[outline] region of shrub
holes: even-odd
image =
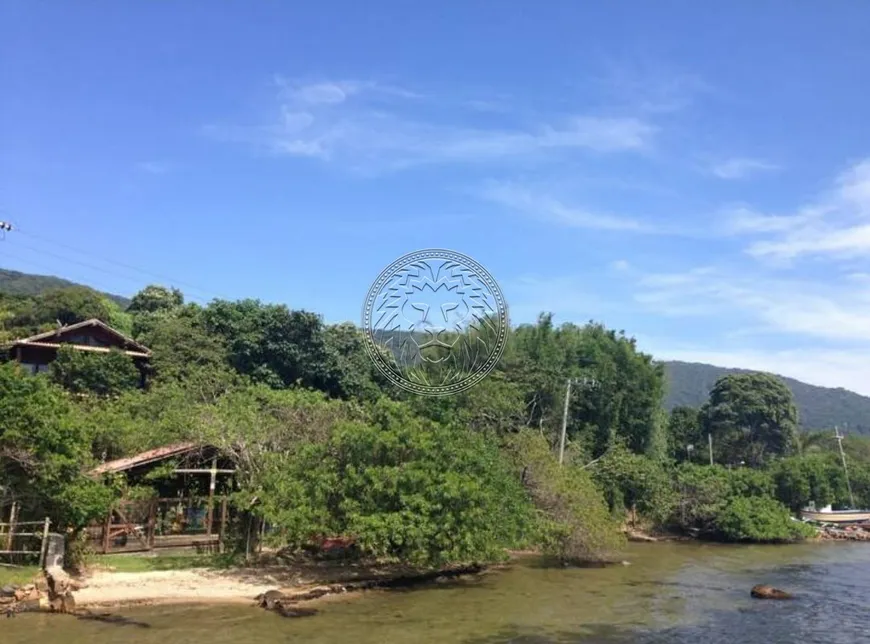
[[[279,528],[289,543],[298,547],[319,536],[353,536],[361,553],[382,559],[425,565],[492,560],[504,557],[504,549],[518,544],[533,522],[532,508],[519,482],[495,446],[476,433],[460,428],[436,424],[413,416],[403,404],[381,400],[372,414],[372,423],[341,422],[327,441],[304,445],[294,454],[265,454],[261,511],[269,522]]]
[[[775,499],[769,497],[751,496],[749,497],[734,497],[727,502],[716,518],[716,524],[719,532],[724,539],[739,542],[744,541],[765,543],[788,542],[800,540],[811,536],[814,532],[812,528],[792,518],[787,508]]]
[[[537,510],[537,541],[544,553],[564,560],[591,561],[604,559],[624,545],[624,537],[610,515],[604,498],[588,473],[574,466],[560,467],[544,438],[532,432],[523,431],[511,438],[508,446]]]

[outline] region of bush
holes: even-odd
[[[621,445],[616,445],[601,460],[590,469],[595,482],[604,493],[612,511],[621,512],[635,507],[642,517],[658,523],[666,520],[671,514],[677,500],[671,478],[668,472],[660,462],[631,452]]]
[[[610,515],[604,497],[587,472],[574,466],[560,467],[546,440],[534,432],[524,431],[511,438],[508,446],[537,510],[537,529],[536,540],[546,554],[565,560],[590,561],[605,559],[625,544],[624,537]]]
[[[728,541],[771,543],[797,541],[811,536],[814,532],[812,528],[792,518],[787,508],[775,499],[768,497],[753,496],[749,497],[734,497],[727,502],[716,518],[716,525],[721,536]]]
[[[389,561],[399,561],[420,565],[440,565],[452,562],[479,562],[504,558],[504,549],[520,544],[533,523],[532,508],[519,482],[494,445],[469,430],[427,422],[412,415],[403,404],[381,400],[372,412],[372,423],[341,422],[327,441],[303,445],[295,454],[265,453],[260,510],[271,524],[278,527],[289,544],[298,547],[319,536],[352,536],[363,554]]]

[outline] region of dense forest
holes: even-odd
[[[147,388],[138,389],[135,368],[125,354],[61,351],[47,373],[29,375],[12,362],[0,365],[0,507],[16,501],[32,516],[50,516],[74,538],[123,494],[149,494],[148,488],[130,490],[122,477],[95,481],[82,474],[93,464],[184,439],[224,448],[237,461],[236,507],[261,515],[271,525],[270,539],[287,547],[302,547],[317,535],[352,535],[362,555],[421,564],[494,560],[510,548],[536,548],[565,560],[601,559],[620,549],[626,529],[668,530],[728,541],[789,541],[810,535],[809,529],[789,516],[809,503],[846,505],[849,491],[830,433],[798,433],[799,418],[793,395],[781,380],[766,374],[730,374],[716,380],[702,406],[665,409],[666,367],[640,351],[631,337],[596,323],[555,325],[550,315],[512,330],[502,361],[482,383],[458,395],[438,398],[415,396],[393,387],[377,372],[365,351],[360,330],[352,324],[326,325],[318,314],[254,300],[215,300],[205,306],[187,303],[180,291],[155,285],[143,289],[123,308],[113,299],[84,287],[70,286],[27,295],[0,295],[0,336],[3,341],[96,316],[153,350]],[[870,441],[852,436],[845,443],[856,503],[870,505]],[[558,449],[567,379],[582,379],[569,400],[565,462],[559,463]]]
[[[801,429],[818,430],[837,426],[851,432],[870,435],[870,398],[841,388],[830,388],[815,386],[790,378],[779,376],[793,394],[799,413]],[[674,361],[665,361],[664,364],[668,388],[664,406],[668,411],[679,406],[700,406],[706,401],[716,381],[724,375],[750,372],[748,370],[723,368],[705,364]]]
[[[50,290],[81,285],[59,277],[26,273],[0,268],[0,292],[12,295],[20,295],[35,296]],[[119,295],[103,294],[124,309],[130,304],[130,299]]]

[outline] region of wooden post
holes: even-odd
[[[110,534],[111,524],[112,520],[113,510],[109,510],[106,519],[104,526],[103,541],[103,554],[108,554],[109,550]]]
[[[158,500],[153,498],[149,509],[148,532],[148,545],[150,550],[154,549],[155,542],[156,520],[156,515],[158,504]]]
[[[13,502],[10,511],[9,525],[6,549],[11,551],[12,550],[15,526],[18,512],[18,506],[17,502]]]
[[[227,504],[227,498],[224,496],[221,503],[221,522],[219,536],[219,553],[224,553],[224,546],[228,513]]]
[[[42,534],[40,554],[39,566],[40,570],[44,570],[50,523],[50,520],[47,516],[44,521],[43,534]]]
[[[214,494],[216,486],[217,464],[217,457],[215,456],[212,460],[212,466],[210,472],[210,481],[208,502],[207,519],[206,523],[207,527],[207,536],[212,536],[213,508]]]

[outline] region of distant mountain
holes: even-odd
[[[799,411],[800,424],[805,429],[830,429],[836,425],[863,434],[870,434],[870,398],[841,388],[828,388],[810,385],[787,377],[779,376],[792,392]],[[664,363],[668,385],[665,406],[668,410],[681,405],[699,407],[707,400],[710,391],[718,378],[731,373],[747,373],[751,370],[724,368],[706,364],[669,361]]]
[[[74,286],[84,286],[58,277],[24,273],[0,268],[0,292],[16,295],[34,296],[49,290]],[[103,293],[106,297],[115,302],[124,310],[130,303],[130,299],[119,295]]]

